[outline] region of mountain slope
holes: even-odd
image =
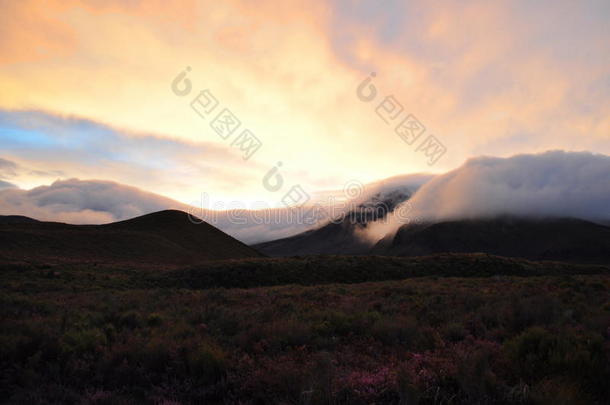
[[[167,210],[124,221],[103,225],[73,225],[49,222],[26,222],[0,223],[0,261],[20,261],[46,263],[83,262],[119,263],[161,265],[182,265],[206,260],[229,259],[237,259],[262,256],[260,253],[210,225],[206,223],[196,224],[189,221],[186,212]]]
[[[376,193],[365,201],[361,202],[345,214],[331,221],[316,229],[310,230],[290,237],[253,245],[258,250],[268,255],[277,257],[286,256],[320,254],[362,255],[370,252],[370,244],[358,237],[358,231],[365,229],[368,223],[385,218],[387,214],[391,212],[402,202],[410,199],[411,193],[407,187]]]
[[[355,229],[361,225],[350,223],[348,219],[338,223],[328,223],[320,228],[304,232],[294,236],[254,245],[254,248],[268,255],[276,257],[319,254],[335,254],[356,255],[365,254],[370,250],[370,246],[365,243],[358,238],[355,233]]]
[[[374,246],[370,246],[357,237],[356,230],[364,230],[368,221],[354,221],[347,217],[338,223],[330,223],[318,229],[306,232],[292,237],[255,245],[258,250],[271,256],[290,256],[324,254],[347,255],[363,255],[370,254],[388,256],[421,256],[442,253],[486,253],[501,256],[523,258],[537,260],[550,260],[585,263],[610,263],[610,227],[582,220],[565,218],[547,219],[531,219],[508,217],[488,219],[449,221],[431,224],[415,225],[405,225],[398,230],[395,235],[388,235]]]
[[[439,253],[466,253],[481,252],[508,257],[518,257],[539,260],[556,260],[586,263],[610,263],[610,228],[587,221],[575,219],[530,219],[503,217],[504,218],[452,221],[423,225],[408,225],[401,227],[395,235],[382,239],[370,252],[374,254],[397,256],[418,256]]]
[[[25,216],[17,215],[0,215],[0,224],[5,224],[26,223],[35,223],[40,222],[36,220]]]

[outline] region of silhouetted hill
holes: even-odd
[[[144,264],[153,265],[181,265],[209,260],[246,258],[263,256],[256,251],[205,222],[198,224],[192,223],[184,212],[169,210],[146,215],[125,221],[102,225],[72,225],[52,222],[24,221],[0,222],[0,260],[45,263],[79,262]]]
[[[267,255],[278,257],[300,255],[333,254],[358,255],[365,254],[370,250],[370,246],[364,243],[356,236],[355,231],[357,227],[363,226],[349,221],[345,220],[339,223],[328,223],[320,228],[304,232],[294,236],[273,241],[253,245],[253,247]]]
[[[10,215],[8,216],[0,216],[0,224],[6,224],[25,223],[35,223],[40,221],[25,216],[17,215]]]
[[[364,229],[367,223],[351,221],[347,218],[339,223],[330,223],[320,228],[287,238],[255,245],[255,248],[268,255],[278,257],[322,254],[345,255],[421,256],[442,253],[485,253],[508,257],[517,257],[538,260],[554,260],[585,263],[610,263],[610,227],[578,219],[525,219],[505,217],[493,219],[450,221],[432,224],[414,225],[406,225],[400,228],[396,234],[387,236],[372,247],[364,242],[356,235],[357,228]]]
[[[370,244],[358,237],[357,232],[366,228],[368,223],[385,218],[387,214],[393,211],[400,203],[409,199],[411,195],[408,187],[384,192],[377,193],[348,212],[316,229],[311,230],[289,237],[253,245],[258,250],[268,255],[278,257],[287,256],[321,254],[350,255],[360,255],[367,254],[370,250]]]
[[[610,263],[610,228],[587,221],[575,219],[526,219],[506,218],[452,221],[423,225],[406,225],[400,228],[394,236],[384,238],[372,249],[371,253],[396,256],[418,256],[439,253],[466,253],[481,252],[508,257],[518,257],[536,260],[555,260],[586,263]]]

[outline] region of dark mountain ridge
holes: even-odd
[[[184,211],[166,210],[123,221],[102,225],[73,225],[54,222],[26,221],[0,221],[0,261],[17,261],[47,263],[78,262],[145,264],[152,265],[181,265],[210,260],[261,257],[260,253],[205,222],[198,224],[192,223]]]
[[[36,223],[40,221],[25,216],[17,215],[8,215],[6,216],[0,216],[0,224],[7,224],[26,223]]]
[[[261,252],[274,256],[285,256],[311,254],[368,254],[388,256],[421,256],[442,253],[486,253],[500,256],[524,258],[534,260],[554,260],[570,262],[610,264],[610,227],[583,220],[571,218],[554,218],[540,219],[509,217],[500,217],[492,219],[460,220],[414,225],[404,225],[394,234],[388,235],[373,246],[358,238],[353,224],[346,222],[338,224],[329,224],[319,229],[303,233],[292,237],[255,245]]]
[[[428,224],[402,226],[395,235],[384,238],[373,247],[370,253],[400,256],[416,256],[440,253],[467,253],[480,252],[508,257],[518,257],[536,260],[555,260],[586,263],[610,263],[610,228],[593,222],[572,218],[551,218],[539,219],[508,217],[500,217],[492,219],[459,220]]]
[[[375,194],[365,201],[359,203],[352,209],[317,228],[289,237],[253,245],[258,250],[271,256],[286,256],[320,254],[359,255],[366,254],[371,250],[370,243],[358,237],[358,232],[366,228],[369,223],[383,219],[401,203],[409,199],[411,195],[409,188],[405,188]]]

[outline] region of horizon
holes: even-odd
[[[0,215],[22,215],[39,220],[77,224],[102,224],[116,222],[167,209],[176,209],[186,212],[191,223],[199,223],[203,220],[245,243],[258,243],[291,236],[329,224],[340,224],[347,214],[366,211],[367,206],[377,207],[378,214],[368,212],[370,225],[358,235],[371,243],[395,233],[401,225],[499,217],[544,218],[575,218],[605,225],[610,224],[610,156],[583,152],[548,151],[540,154],[520,154],[505,158],[487,157],[470,158],[458,168],[442,174],[405,174],[366,184],[353,180],[345,184],[342,189],[307,193],[305,202],[298,204],[291,191],[280,202],[271,205],[264,201],[246,202],[237,200],[223,201],[206,192],[201,193],[198,200],[187,204],[132,186],[104,180],[65,179],[25,191],[13,185],[0,190]]]

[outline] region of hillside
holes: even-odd
[[[412,194],[408,187],[402,187],[397,189],[379,191],[360,203],[348,212],[326,223],[315,229],[309,230],[293,236],[257,244],[252,246],[267,255],[275,257],[324,254],[337,255],[359,255],[366,254],[371,250],[368,242],[364,241],[358,236],[358,232],[366,228],[368,223],[383,219],[401,203],[409,199]]]
[[[36,220],[25,216],[17,215],[0,215],[0,224],[6,224],[27,223],[35,223],[40,222]]]
[[[358,255],[366,253],[370,250],[370,246],[357,238],[355,230],[363,225],[345,220],[339,223],[329,223],[319,228],[301,233],[294,236],[253,245],[254,248],[270,256],[279,257],[301,255],[338,254],[347,254]]]
[[[127,263],[134,265],[183,265],[209,260],[261,257],[261,254],[205,222],[198,224],[191,223],[184,212],[169,210],[146,215],[125,221],[102,225],[71,225],[62,223],[29,221],[25,219],[17,221],[0,221],[0,260],[7,262],[26,262],[47,264],[76,262],[102,263],[106,264]]]
[[[549,219],[529,219],[505,217],[485,220],[470,220],[452,221],[423,225],[401,227],[395,235],[382,240],[372,249],[371,253],[394,256],[418,256],[439,253],[466,253],[479,252],[508,257],[518,257],[536,260],[553,260],[586,263],[610,263],[610,228],[583,220],[565,218]]]
[[[340,255],[422,256],[443,253],[484,253],[501,256],[541,260],[564,261],[579,263],[594,263],[605,264],[610,263],[610,227],[582,220],[567,218],[545,219],[533,219],[503,217],[492,219],[450,221],[430,224],[402,226],[394,235],[388,235],[372,247],[357,236],[357,231],[365,229],[368,224],[347,219],[339,223],[330,223],[317,229],[305,232],[291,237],[254,245],[257,250],[274,257],[323,254]]]

